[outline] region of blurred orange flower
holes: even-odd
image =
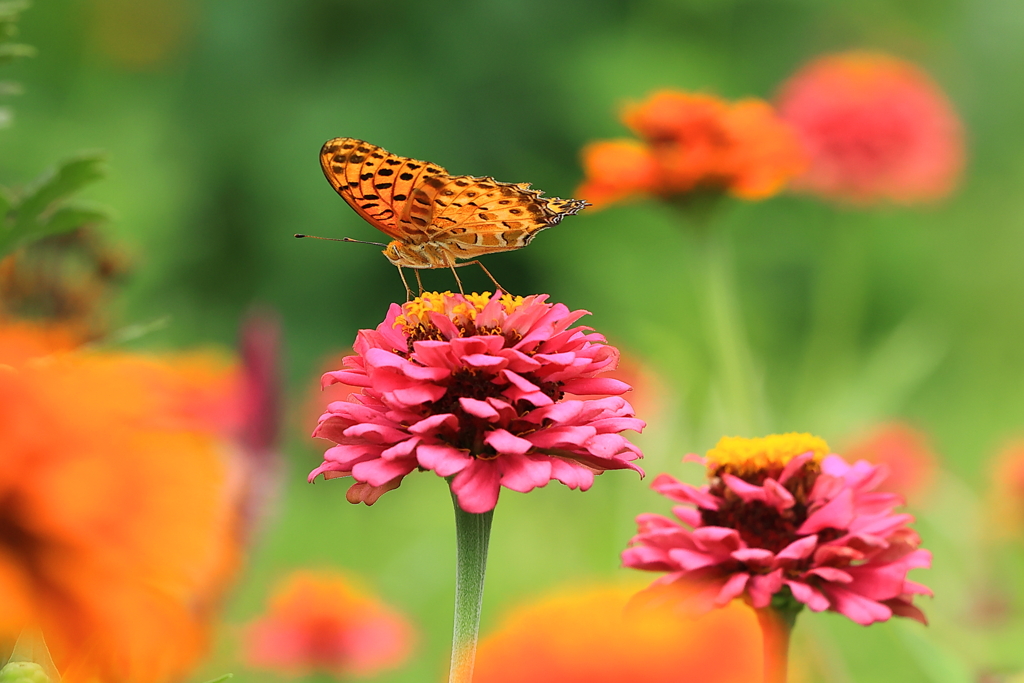
[[[689,617],[669,608],[626,607],[636,589],[618,586],[565,591],[514,609],[501,626],[480,643],[474,683],[674,683],[683,679],[708,683],[745,683],[761,680],[761,635],[753,610],[737,602],[700,617]]]
[[[862,435],[843,451],[848,461],[865,460],[874,464],[885,464],[890,473],[878,489],[899,494],[912,504],[920,504],[926,497],[934,483],[939,466],[939,459],[931,448],[927,435],[904,423],[897,422],[879,425]]]
[[[583,150],[583,164],[587,177],[577,194],[598,207],[636,195],[677,196],[699,191],[727,192],[742,199],[753,200],[763,199],[778,193],[789,179],[805,169],[805,157],[794,132],[776,114],[769,103],[756,99],[746,99],[731,103],[710,95],[662,89],[642,103],[627,105],[622,119],[642,140],[595,141]]]
[[[319,672],[345,678],[352,676],[370,676],[403,664],[411,652],[415,633],[406,618],[374,597],[359,590],[344,576],[337,573],[298,571],[281,582],[272,596],[267,614],[249,625],[246,634],[245,660],[250,667],[276,670],[295,676],[304,676]]]
[[[235,496],[229,484],[229,435],[238,425],[235,370],[216,358],[198,354],[165,358],[73,350],[74,334],[55,329],[15,324],[0,326],[0,605],[0,641],[14,638],[23,627],[39,626],[61,670],[72,670],[85,681],[155,683],[181,677],[204,651],[211,614],[237,562]]]
[[[838,201],[865,204],[888,200],[905,204],[939,199],[953,191],[964,165],[963,129],[960,120],[944,93],[924,71],[911,63],[882,53],[854,51],[820,57],[803,67],[782,86],[777,102],[781,115],[796,128],[811,160],[809,169],[793,185],[799,189]]]

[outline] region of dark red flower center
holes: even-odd
[[[703,525],[736,529],[749,547],[767,549],[775,554],[801,537],[796,532],[807,519],[809,495],[820,472],[820,466],[813,461],[807,463],[783,485],[795,499],[794,506],[781,511],[772,506],[759,501],[746,502],[726,486],[720,476],[726,473],[737,474],[724,467],[719,469],[711,480],[710,492],[724,502],[717,511],[699,507]],[[773,468],[745,474],[739,477],[748,483],[761,486],[768,477],[778,480],[782,468]],[[826,542],[842,535],[842,530],[824,529],[819,535],[820,542]]]

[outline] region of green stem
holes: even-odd
[[[759,431],[764,420],[761,414],[762,402],[752,356],[747,339],[733,276],[733,266],[730,251],[720,230],[708,230],[698,236],[702,249],[702,268],[696,269],[702,281],[697,284],[704,294],[705,322],[707,339],[726,418],[725,430],[739,434],[752,434]]]
[[[857,340],[864,314],[867,253],[862,226],[848,220],[840,220],[843,216],[839,213],[828,228],[828,242],[824,256],[819,259],[811,305],[811,325],[805,349],[798,387],[795,392],[800,410],[806,410],[814,404],[822,389],[838,381],[853,368],[857,347]]]
[[[794,598],[787,587],[779,593],[773,596],[769,607],[754,609],[763,634],[764,683],[786,683],[788,672],[788,659],[791,633],[797,616],[804,606]]]
[[[467,513],[460,507],[456,495],[452,492],[456,523],[457,561],[453,641],[449,683],[471,683],[474,669],[482,604],[488,546],[493,514],[493,510],[481,514]]]
[[[787,614],[772,607],[755,610],[763,636],[764,672],[764,683],[786,683],[788,674],[788,657],[791,632],[794,624],[795,614],[790,619]]]

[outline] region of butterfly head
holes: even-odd
[[[406,244],[398,240],[394,240],[388,244],[382,252],[392,264],[400,267],[417,268],[431,268],[438,267],[437,256],[426,252],[430,245],[425,244],[419,245]],[[444,260],[439,262],[446,265]]]

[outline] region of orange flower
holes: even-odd
[[[655,193],[659,185],[659,166],[653,153],[642,141],[626,140],[597,141],[586,146],[582,153],[583,166],[587,179],[575,193],[588,199],[593,205],[598,207],[619,201],[635,194]]]
[[[238,560],[233,495],[228,487],[227,434],[238,421],[233,401],[235,377],[231,368],[211,357],[196,355],[159,359],[129,354],[73,351],[68,333],[21,325],[0,327],[0,602],[0,642],[15,637],[24,626],[40,627],[61,670],[72,669],[84,680],[159,682],[181,677],[204,650],[211,613]]]
[[[584,149],[583,156],[587,180],[577,193],[599,207],[633,195],[650,194],[671,197],[699,191],[727,192],[742,199],[755,200],[767,198],[779,192],[790,178],[804,170],[805,159],[794,132],[777,117],[771,105],[761,100],[747,99],[732,103],[710,95],[664,90],[655,93],[644,102],[627,106],[622,119],[642,140],[604,141],[593,143]]]
[[[628,587],[600,587],[559,593],[515,609],[495,632],[484,639],[479,648],[474,683],[668,683],[687,679],[704,683],[745,683],[761,679],[761,636],[753,611],[739,602],[695,619],[668,608],[626,607],[635,590]]]
[[[371,596],[359,591],[344,576],[331,572],[298,571],[281,582],[271,598],[268,613],[248,626],[246,637],[246,661],[250,667],[277,670],[297,677],[322,672],[344,678],[351,676],[370,676],[384,670],[398,667],[408,658],[413,645],[414,631],[405,617]]]
[[[808,170],[795,184],[799,189],[843,202],[866,204],[888,200],[905,204],[939,199],[950,193],[959,179],[964,161],[963,127],[945,94],[925,72],[909,62],[881,53],[857,51],[823,56],[804,66],[782,86],[778,100],[781,115],[797,129],[811,160]]]
[[[916,504],[921,502],[927,495],[934,482],[939,466],[938,456],[931,449],[927,435],[903,423],[881,424],[858,439],[843,451],[847,459],[853,461],[862,459],[875,464],[885,464],[890,473],[879,489],[900,494],[906,500]]]

